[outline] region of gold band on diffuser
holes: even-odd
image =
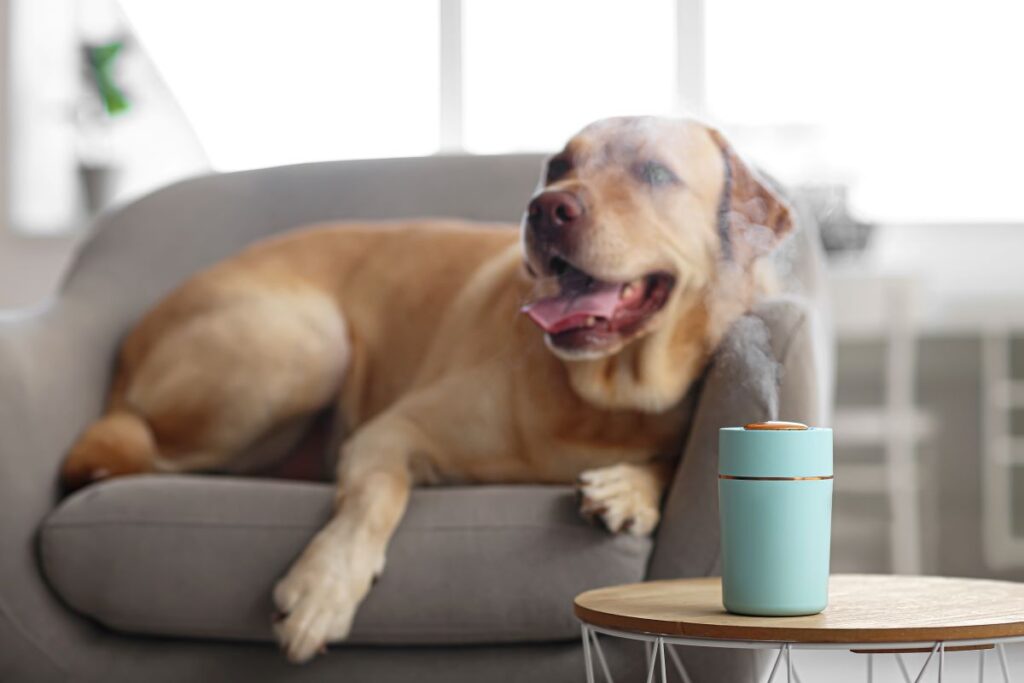
[[[792,477],[751,476],[739,476],[719,474],[719,479],[739,480],[760,481],[809,481],[830,480],[834,479],[834,475],[822,476]]]

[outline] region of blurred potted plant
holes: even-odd
[[[98,44],[83,44],[83,57],[85,85],[77,113],[79,136],[79,166],[87,208],[93,214],[107,204],[116,187],[118,170],[116,154],[112,140],[112,129],[117,119],[131,110],[131,102],[127,94],[118,82],[117,74],[125,52],[126,43],[122,38]]]

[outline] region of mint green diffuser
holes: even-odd
[[[720,429],[719,439],[719,503],[721,530],[723,604],[728,611],[740,614],[766,616],[790,616],[816,614],[827,607],[833,478],[832,430],[824,428],[810,428],[799,423],[769,422]]]

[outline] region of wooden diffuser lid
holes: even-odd
[[[768,431],[800,431],[807,430],[808,426],[802,423],[785,421],[765,421],[767,422],[749,423],[743,426],[745,430]]]

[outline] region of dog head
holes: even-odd
[[[547,161],[541,182],[521,223],[526,269],[537,281],[536,298],[522,309],[544,332],[547,345],[563,360],[591,360],[614,355],[632,342],[674,324],[701,299],[704,303],[725,270],[752,280],[753,264],[793,228],[789,207],[735,153],[719,132],[692,121],[651,118],[616,118],[595,122],[573,137],[562,150]]]

